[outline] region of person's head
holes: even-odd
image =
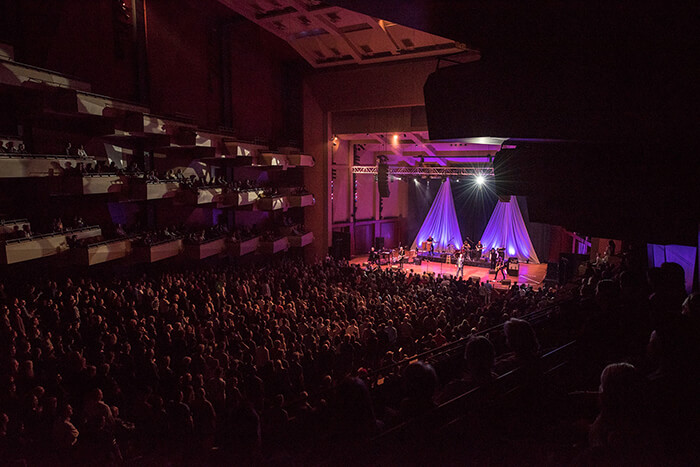
[[[369,391],[365,383],[361,379],[348,377],[343,380],[338,386],[336,400],[337,404],[338,422],[341,427],[352,433],[360,435],[376,427],[376,420]]]
[[[493,346],[489,340],[483,336],[474,336],[467,343],[464,356],[468,370],[473,374],[477,376],[489,376],[495,364],[495,351]]]
[[[410,363],[403,372],[403,378],[406,389],[407,397],[412,399],[423,400],[431,400],[437,386],[437,378],[434,369],[430,364],[420,361]]]
[[[536,354],[539,346],[534,330],[529,322],[516,318],[511,318],[504,324],[504,330],[508,345],[517,355],[523,356]]]
[[[605,367],[601,374],[599,392],[600,398],[601,410],[604,414],[614,416],[629,416],[639,411],[644,392],[644,379],[634,366],[628,363],[614,363]]]

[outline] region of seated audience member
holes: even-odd
[[[515,318],[511,318],[504,324],[504,331],[506,338],[506,343],[512,352],[498,360],[496,367],[500,373],[503,373],[522,366],[538,366],[539,360],[538,350],[539,346],[534,330],[529,322]]]
[[[589,441],[590,451],[585,455],[591,463],[602,465],[655,465],[653,460],[655,438],[651,429],[648,404],[646,400],[648,395],[648,388],[645,379],[632,365],[625,363],[615,363],[605,367],[600,376],[599,398],[600,412],[589,430]]]
[[[367,386],[361,379],[347,377],[337,387],[334,407],[335,415],[335,422],[339,435],[349,441],[360,439],[366,439],[376,434],[381,426],[375,416],[371,398]]]
[[[406,396],[401,402],[401,415],[406,420],[417,417],[426,413],[436,407],[433,397],[437,386],[437,378],[433,367],[427,363],[419,361],[409,364],[403,372],[403,380],[406,391]]]
[[[464,356],[466,367],[466,374],[461,378],[448,383],[442,392],[439,398],[440,403],[446,402],[464,393],[477,386],[486,386],[496,380],[498,376],[493,370],[495,365],[495,351],[490,341],[485,336],[476,336],[469,339],[466,345]]]

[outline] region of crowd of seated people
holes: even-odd
[[[397,424],[427,416],[439,404],[476,386],[486,386],[510,371],[525,389],[508,412],[508,434],[533,436],[553,410],[540,359],[541,345],[533,326],[519,318],[552,302],[554,292],[516,287],[497,293],[487,305],[479,284],[447,277],[388,270],[368,270],[333,261],[311,265],[287,260],[257,268],[223,266],[170,272],[148,276],[51,280],[17,289],[0,289],[0,457],[117,462],[124,457],[153,456],[159,459],[206,459],[219,453],[235,460],[259,460],[259,456],[317,448],[321,433],[337,455]],[[696,439],[697,429],[686,428],[697,418],[698,334],[698,296],[686,297],[676,264],[650,271],[651,296],[643,278],[612,265],[590,267],[579,290],[575,319],[564,328],[577,342],[576,368],[588,375],[600,374],[600,411],[591,415],[586,449],[576,453],[580,461],[614,466],[614,460],[660,446],[676,454]],[[415,361],[393,376],[400,384],[376,397],[369,375],[381,368],[383,378],[390,379],[386,365],[466,337],[464,370],[449,382],[429,362]],[[506,322],[502,333],[468,337]],[[645,449],[631,452],[640,441]]]
[[[507,312],[515,314],[546,296],[514,297],[484,310],[476,285],[450,280],[447,286],[433,275],[410,275],[366,270],[334,263],[309,266],[291,261],[256,270],[227,267],[129,279],[50,281],[14,295],[2,290],[2,365],[0,373],[1,408],[8,421],[0,446],[19,455],[95,455],[106,460],[118,459],[125,450],[188,454],[205,452],[211,446],[244,448],[245,453],[259,452],[261,431],[268,441],[282,435],[289,417],[285,401],[302,401],[292,414],[308,419],[309,427],[328,422],[335,407],[327,395],[320,399],[308,396],[353,376],[449,340],[468,335],[472,329],[501,322]]]
[[[228,227],[223,224],[218,224],[218,225],[196,230],[186,235],[184,241],[189,244],[200,244],[208,241],[226,237],[230,232]]]
[[[251,226],[253,227],[241,226],[236,226],[235,228],[229,229],[228,239],[233,242],[243,242],[251,239],[260,235],[260,234],[256,225]]]
[[[45,232],[57,234],[76,229],[81,229],[87,227],[87,225],[81,216],[74,216],[71,222],[67,225],[65,225],[60,217],[54,218],[47,230]],[[19,225],[14,225],[12,231],[3,235],[3,239],[7,240],[25,238],[30,238],[40,233],[33,231],[29,223],[21,225],[21,229]],[[68,238],[69,242],[72,238]]]
[[[15,147],[15,142],[10,140],[4,144],[0,144],[0,153],[5,154],[27,154],[28,152],[24,144],[20,142]]]

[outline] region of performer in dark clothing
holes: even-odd
[[[490,267],[490,269],[496,269],[496,265],[498,257],[498,255],[495,248],[492,247],[489,253]]]
[[[426,241],[428,244],[429,250],[431,255],[433,255],[434,251],[434,240],[432,236],[431,234]]]
[[[507,263],[503,261],[503,260],[499,258],[496,263],[495,268],[495,275],[494,280],[497,280],[499,272],[502,273],[504,281],[506,279],[506,275]]]

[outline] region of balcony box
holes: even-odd
[[[271,211],[283,209],[288,206],[288,201],[286,196],[278,195],[278,196],[259,198],[257,202],[257,206],[258,210]]]
[[[290,247],[303,247],[308,245],[312,243],[314,239],[313,232],[308,232],[302,235],[292,235],[288,236]]]
[[[223,253],[225,250],[225,238],[220,238],[207,241],[197,244],[185,244],[184,249],[186,257],[190,259],[203,259]]]
[[[183,251],[183,243],[182,239],[176,239],[174,240],[169,240],[147,246],[135,246],[134,249],[136,255],[139,261],[152,263],[156,262],[177,256]]]
[[[258,157],[258,165],[274,167],[278,166],[280,167],[288,165],[287,156],[280,154],[266,152],[262,152]]]
[[[156,183],[146,183],[146,181],[141,179],[130,179],[130,187],[131,199],[136,200],[147,200],[170,199],[175,198],[180,190],[180,184],[175,181],[163,181]]]
[[[180,204],[194,205],[198,205],[214,203],[225,203],[225,198],[224,189],[220,187],[215,188],[199,188],[196,192],[190,188],[185,188],[180,191],[177,198]]]
[[[232,241],[228,240],[226,244],[226,248],[229,255],[233,257],[239,257],[254,252],[258,249],[260,240],[260,235],[252,238],[241,241]]]
[[[126,257],[131,253],[131,239],[126,238],[122,239],[117,239],[88,245],[86,248],[78,248],[76,251],[76,263],[81,265],[90,266]]]
[[[268,241],[261,240],[259,245],[258,252],[265,254],[275,254],[280,252],[285,251],[289,248],[289,241],[288,237],[282,237],[275,240]]]
[[[302,167],[313,167],[315,164],[315,160],[312,156],[308,155],[300,154],[294,154],[292,155],[287,155],[288,164],[291,166]]]
[[[288,197],[289,207],[302,207],[311,206],[315,205],[315,198],[313,194],[306,194],[304,195],[292,195]]]

